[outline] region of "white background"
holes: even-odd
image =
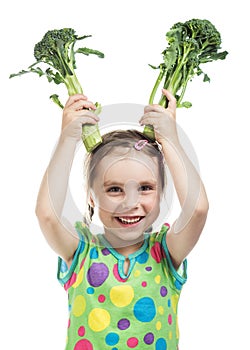
[[[34,2],[28,0],[18,1],[8,1],[1,13],[4,24],[1,20],[1,125],[0,129],[1,173],[1,292],[1,348],[35,350],[49,349],[63,350],[66,335],[67,317],[67,295],[56,280],[57,257],[47,244],[40,231],[34,212],[37,194],[40,182],[60,132],[61,110],[48,99],[49,94],[59,92],[65,101],[64,88],[48,84],[45,79],[32,74],[9,80],[9,74],[25,68],[34,62],[33,47],[48,29],[73,27],[79,35],[92,34],[92,38],[86,39],[86,46],[103,51],[106,55],[104,60],[93,57],[78,56],[78,73],[86,95],[94,101],[99,101],[104,105],[119,103],[133,103],[146,104],[157,73],[148,67],[148,63],[157,65],[161,59],[160,53],[165,47],[165,34],[174,23],[194,18],[207,18],[220,30],[223,42],[222,48],[230,52],[227,59],[209,64],[203,69],[211,76],[211,82],[204,84],[198,77],[189,86],[185,97],[194,104],[190,110],[178,110],[178,121],[192,142],[198,157],[202,176],[209,196],[210,208],[208,220],[201,239],[189,257],[188,281],[183,290],[179,308],[179,316],[181,337],[180,350],[245,349],[249,347],[249,322],[248,241],[249,155],[249,41],[248,12],[245,1],[230,2],[222,1],[140,1],[128,0],[123,2],[111,0]]]

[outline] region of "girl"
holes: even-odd
[[[142,349],[177,350],[179,337],[177,317],[177,306],[182,287],[186,280],[186,257],[198,241],[206,220],[208,209],[208,203],[204,187],[199,175],[179,142],[176,127],[176,100],[169,91],[163,90],[169,101],[168,109],[155,105],[146,106],[140,124],[154,126],[156,142],[151,141],[138,131],[134,130],[111,132],[103,136],[103,142],[87,158],[86,163],[87,197],[89,212],[86,216],[84,222],[77,222],[74,230],[68,230],[60,219],[66,195],[71,166],[77,144],[81,137],[82,124],[98,124],[99,118],[94,114],[95,106],[82,95],[74,95],[69,98],[64,108],[61,135],[55,151],[42,182],[38,197],[36,212],[42,230],[49,244],[59,256],[59,264],[58,277],[68,294],[69,316],[66,350],[100,350],[104,349],[119,350],[134,348]],[[178,219],[173,224],[171,228],[165,223],[159,232],[152,233],[152,226],[159,214],[161,201],[165,186],[164,162],[168,165],[182,210]],[[99,217],[103,225],[103,234],[92,235],[89,228],[94,210],[98,211]]]

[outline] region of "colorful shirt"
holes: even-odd
[[[129,256],[130,263],[127,275],[124,274],[123,267],[126,258],[109,245],[102,234],[94,236],[83,223],[77,222],[76,229],[80,238],[79,244],[72,263],[69,269],[63,260],[59,257],[58,279],[68,293],[69,313],[69,319],[66,350],[124,350],[128,349],[153,350],[177,350],[179,336],[177,314],[177,308],[181,289],[186,280],[186,259],[183,264],[181,272],[174,269],[166,243],[166,237],[168,226],[164,225],[159,232],[145,235],[143,244],[139,250]]]

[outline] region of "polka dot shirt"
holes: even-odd
[[[181,289],[186,280],[186,260],[184,261],[180,270],[176,271],[172,264],[166,243],[166,236],[169,225],[163,225],[159,233],[146,234],[143,244],[139,250],[129,256],[130,263],[126,276],[123,267],[125,257],[112,248],[101,234],[94,237],[83,223],[77,222],[76,229],[80,238],[79,244],[72,263],[69,269],[63,260],[59,257],[58,279],[68,293],[69,315],[66,350],[98,350],[102,349],[115,350],[137,349],[144,350],[174,350],[178,349],[179,332],[178,328],[177,309]]]

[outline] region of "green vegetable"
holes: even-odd
[[[163,57],[163,61],[158,67],[150,65],[153,69],[159,69],[159,73],[149,99],[149,104],[153,104],[157,92],[162,82],[164,88],[170,91],[175,97],[177,101],[177,107],[184,107],[189,108],[193,105],[188,101],[182,102],[187,85],[195,76],[203,75],[203,82],[210,81],[208,75],[204,73],[199,65],[219,59],[221,60],[225,59],[228,53],[227,51],[219,52],[221,45],[221,35],[210,21],[198,19],[192,19],[183,23],[179,22],[173,25],[171,29],[166,34],[166,38],[168,45],[162,53]],[[147,135],[151,138],[154,138],[154,132],[151,126],[146,126],[143,133]],[[168,107],[168,101],[165,95],[162,95],[158,103],[164,107]]]
[[[35,63],[28,67],[28,70],[22,70],[16,74],[11,74],[10,78],[32,72],[38,74],[38,75],[47,77],[48,81],[57,84],[64,83],[67,89],[69,96],[79,93],[82,94],[83,90],[79,82],[75,72],[76,66],[75,54],[79,53],[87,55],[94,54],[103,59],[104,55],[102,52],[84,47],[75,50],[75,46],[76,42],[82,40],[91,36],[92,35],[87,35],[80,37],[75,34],[75,30],[71,28],[64,28],[57,30],[51,30],[46,33],[41,41],[36,44],[34,48]],[[91,124],[83,126],[82,138],[86,149],[89,152],[99,144],[103,142],[97,125],[89,125]],[[49,97],[59,106],[63,109],[63,106],[59,99],[58,95],[55,94]],[[46,69],[42,69],[37,65],[42,63],[46,65]],[[96,103],[97,108],[96,113],[100,113],[100,104]]]

